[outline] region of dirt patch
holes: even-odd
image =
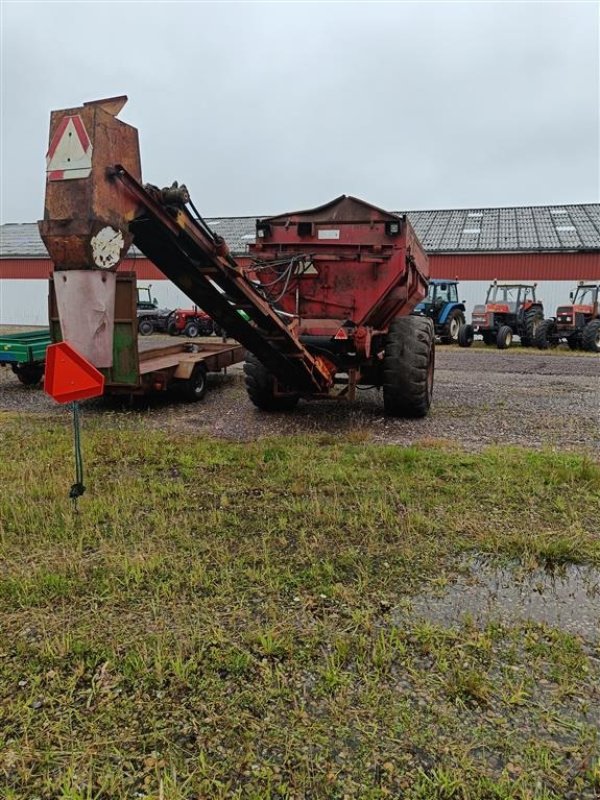
[[[131,406],[124,403],[90,401],[84,404],[86,415],[104,415],[108,408],[118,419],[120,414],[137,415],[145,425],[178,432],[210,435],[236,440],[247,440],[276,435],[301,436],[310,432],[336,436],[349,436],[380,443],[410,444],[435,440],[459,445],[471,450],[494,444],[583,449],[596,456],[600,453],[600,360],[584,354],[554,356],[541,354],[537,351],[508,352],[438,347],[434,401],[430,415],[421,421],[384,418],[381,391],[375,390],[361,391],[355,404],[327,402],[301,402],[293,413],[264,413],[256,410],[246,395],[241,364],[231,368],[226,375],[209,375],[209,391],[203,402],[188,405],[171,395],[157,396]],[[9,370],[0,370],[0,409],[57,415],[61,410],[39,390],[21,386]]]

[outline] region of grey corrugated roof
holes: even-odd
[[[547,251],[600,249],[600,204],[582,204],[578,205],[419,211],[406,211],[426,252],[437,253],[515,251]],[[0,256],[6,258],[28,258],[47,257],[35,223],[3,224],[0,229]],[[208,224],[226,240],[232,252],[240,254],[247,252],[248,245],[254,241],[255,217],[224,217],[207,219]]]

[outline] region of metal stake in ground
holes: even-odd
[[[78,402],[72,402],[73,422],[74,445],[75,465],[75,483],[72,484],[69,495],[73,502],[74,511],[78,513],[77,502],[78,498],[85,492],[85,486],[83,482],[83,461],[81,445],[80,412],[80,407]]]
[[[70,345],[66,341],[48,346],[46,353],[46,361],[44,391],[60,403],[72,402],[75,464],[76,472],[75,480],[68,495],[73,501],[75,511],[77,511],[77,500],[85,491],[83,480],[83,462],[81,446],[80,411],[78,400],[102,395],[104,390],[104,376],[88,361]]]

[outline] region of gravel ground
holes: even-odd
[[[600,358],[586,354],[572,354],[561,351],[550,354],[515,349],[507,351],[439,347],[436,353],[436,378],[434,402],[430,415],[425,420],[397,420],[383,417],[381,394],[376,390],[360,391],[357,403],[301,402],[295,412],[270,414],[257,411],[247,399],[241,365],[231,368],[227,375],[210,375],[210,389],[203,401],[195,404],[185,404],[170,396],[156,397],[135,406],[133,413],[142,417],[146,424],[175,431],[192,432],[239,440],[248,440],[271,435],[302,435],[307,432],[334,435],[338,433],[376,442],[405,444],[427,441],[457,442],[471,450],[491,444],[516,444],[535,448],[546,447],[585,449],[597,457],[600,453]],[[0,369],[0,409],[53,415],[65,412],[39,390],[21,386],[9,369]],[[103,414],[109,408],[118,414],[133,414],[130,406],[89,400],[85,405],[87,414]]]

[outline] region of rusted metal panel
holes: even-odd
[[[46,192],[44,218],[39,224],[40,233],[56,269],[115,269],[133,241],[127,225],[137,212],[136,204],[121,185],[115,186],[106,174],[106,165],[121,162],[141,181],[141,171],[137,130],[117,119],[112,112],[124,104],[125,98],[116,98],[112,100],[88,103],[81,107],[56,111],[51,114]],[[78,136],[89,142],[88,154],[91,165],[89,170],[74,170],[76,179],[64,179],[70,171],[52,169],[66,166],[69,151],[68,136],[77,143]],[[52,163],[61,147],[64,151],[64,162]],[[66,173],[61,180],[60,172]]]

